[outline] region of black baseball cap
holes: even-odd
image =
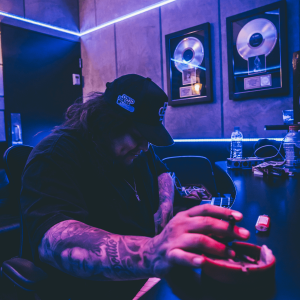
[[[149,78],[147,78],[134,74],[129,74],[120,77],[106,84],[106,89],[104,95],[105,100],[114,107],[114,108],[128,117],[132,120],[137,130],[152,144],[158,146],[169,146],[175,143],[162,123],[167,105],[168,98],[164,91]]]

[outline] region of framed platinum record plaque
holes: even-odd
[[[165,36],[166,48],[167,69],[168,89],[169,100],[168,104],[172,106],[206,102],[212,102],[211,71],[210,48],[210,23],[206,23],[201,25],[173,33]]]
[[[280,1],[244,13],[233,16],[227,18],[227,30],[228,64],[229,98],[235,100],[264,97],[275,95],[283,95],[288,94],[288,71],[287,48],[286,6],[286,1]]]

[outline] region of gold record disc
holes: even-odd
[[[202,63],[204,56],[204,49],[203,45],[200,40],[194,37],[187,37],[180,41],[176,48],[174,52],[174,62],[176,67],[178,71],[182,72],[184,69],[188,69],[197,67]]]
[[[241,57],[246,60],[250,57],[261,55],[267,56],[271,53],[275,46],[277,41],[277,30],[274,24],[270,21],[264,18],[258,18],[247,23],[240,31],[237,38],[236,45],[237,50]]]

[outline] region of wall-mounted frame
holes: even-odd
[[[293,104],[294,120],[294,124],[298,124],[299,121],[300,123],[300,51],[298,51],[293,53],[293,58],[292,62],[293,70]]]
[[[275,95],[286,95],[289,93],[287,48],[286,1],[279,1],[244,13],[233,16],[227,18],[227,31],[228,65],[229,99],[236,100],[264,97]]]
[[[172,106],[208,102],[212,102],[211,66],[210,43],[210,23],[204,23],[204,24],[176,32],[165,36],[166,50],[167,73],[168,87],[168,104]]]

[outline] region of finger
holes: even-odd
[[[189,219],[186,225],[187,227],[187,231],[191,233],[200,233],[208,235],[213,235],[219,237],[227,237],[235,239],[243,240],[247,240],[250,236],[250,232],[244,228],[239,227],[230,225],[228,222],[214,218],[205,216],[197,216]]]
[[[232,237],[227,237],[217,236],[212,234],[208,234],[206,235],[213,239],[219,242],[227,245],[227,244],[232,242],[236,239]]]
[[[208,204],[203,204],[205,205],[199,205],[192,208],[186,211],[187,213],[190,217],[201,216],[209,216],[220,219],[229,220],[229,216],[233,216],[236,221],[238,221],[242,220],[243,216],[240,212],[221,207]]]
[[[211,235],[210,237],[219,242],[225,244],[227,244],[234,241],[235,239],[231,237],[220,237]]]
[[[235,252],[229,247],[205,235],[193,233],[189,234],[186,234],[182,235],[175,248],[179,248],[183,250],[190,251],[204,252],[204,253],[213,255],[221,257],[231,258],[235,257]]]
[[[194,254],[180,249],[174,249],[170,251],[169,256],[169,261],[173,264],[177,264],[182,266],[193,267],[202,267],[202,266],[205,262],[205,258],[201,255]]]

